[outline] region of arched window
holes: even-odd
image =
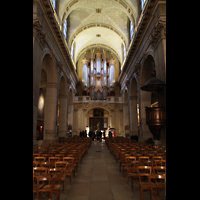
[[[71,54],[73,60],[74,58],[74,44],[73,42],[71,49]]]
[[[131,20],[130,22],[130,42],[132,40],[133,34],[133,26]]]
[[[144,5],[146,1],[147,0],[141,0],[141,12],[143,9]]]
[[[125,59],[126,55],[126,49],[124,44],[123,46],[123,59]]]
[[[56,10],[56,1],[58,0],[51,0],[55,10]]]
[[[67,19],[66,19],[64,24],[63,31],[66,41],[67,39]]]

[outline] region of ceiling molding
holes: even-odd
[[[106,28],[110,30],[116,32],[114,33],[118,34],[121,39],[123,44],[125,44],[125,45],[127,49],[127,42],[129,41],[125,41],[125,37],[126,38],[124,34],[122,32],[120,33],[113,27],[109,25],[105,24],[101,23],[103,24],[97,24],[93,23],[91,24],[86,25],[88,26],[84,26],[80,28],[72,34],[72,35],[69,40],[69,47],[71,47],[71,46],[78,34],[79,34],[89,28],[99,27]]]
[[[102,44],[93,44],[91,45],[90,45],[81,50],[77,55],[75,63],[76,62],[77,62],[82,54],[85,52],[83,51],[89,50],[95,47],[100,47],[106,49],[114,54],[118,59],[119,63],[121,63],[120,57],[116,51],[112,48],[106,45]]]

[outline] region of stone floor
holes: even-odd
[[[115,159],[111,154],[104,141],[101,142],[97,141],[93,141],[88,153],[84,158],[82,164],[80,164],[77,172],[75,178],[72,179],[72,183],[71,186],[69,180],[66,181],[65,194],[63,194],[62,185],[61,187],[60,196],[60,200],[140,200],[140,192],[139,187],[138,180],[133,180],[133,186],[134,188],[132,193],[131,188],[131,183],[128,184],[126,175],[125,173],[123,177],[123,172],[119,172],[119,163],[116,163]],[[149,192],[148,190],[143,192],[143,200],[150,200]],[[56,194],[53,194],[53,199],[57,200],[56,199]]]

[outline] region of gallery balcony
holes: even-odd
[[[75,96],[74,99],[74,103],[82,103],[80,102],[85,103],[99,102],[108,103],[123,103],[122,97],[120,97],[108,96],[106,100],[91,100],[91,97],[89,96]]]

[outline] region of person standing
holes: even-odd
[[[97,127],[97,141],[99,139],[100,133],[100,126],[98,122]]]

